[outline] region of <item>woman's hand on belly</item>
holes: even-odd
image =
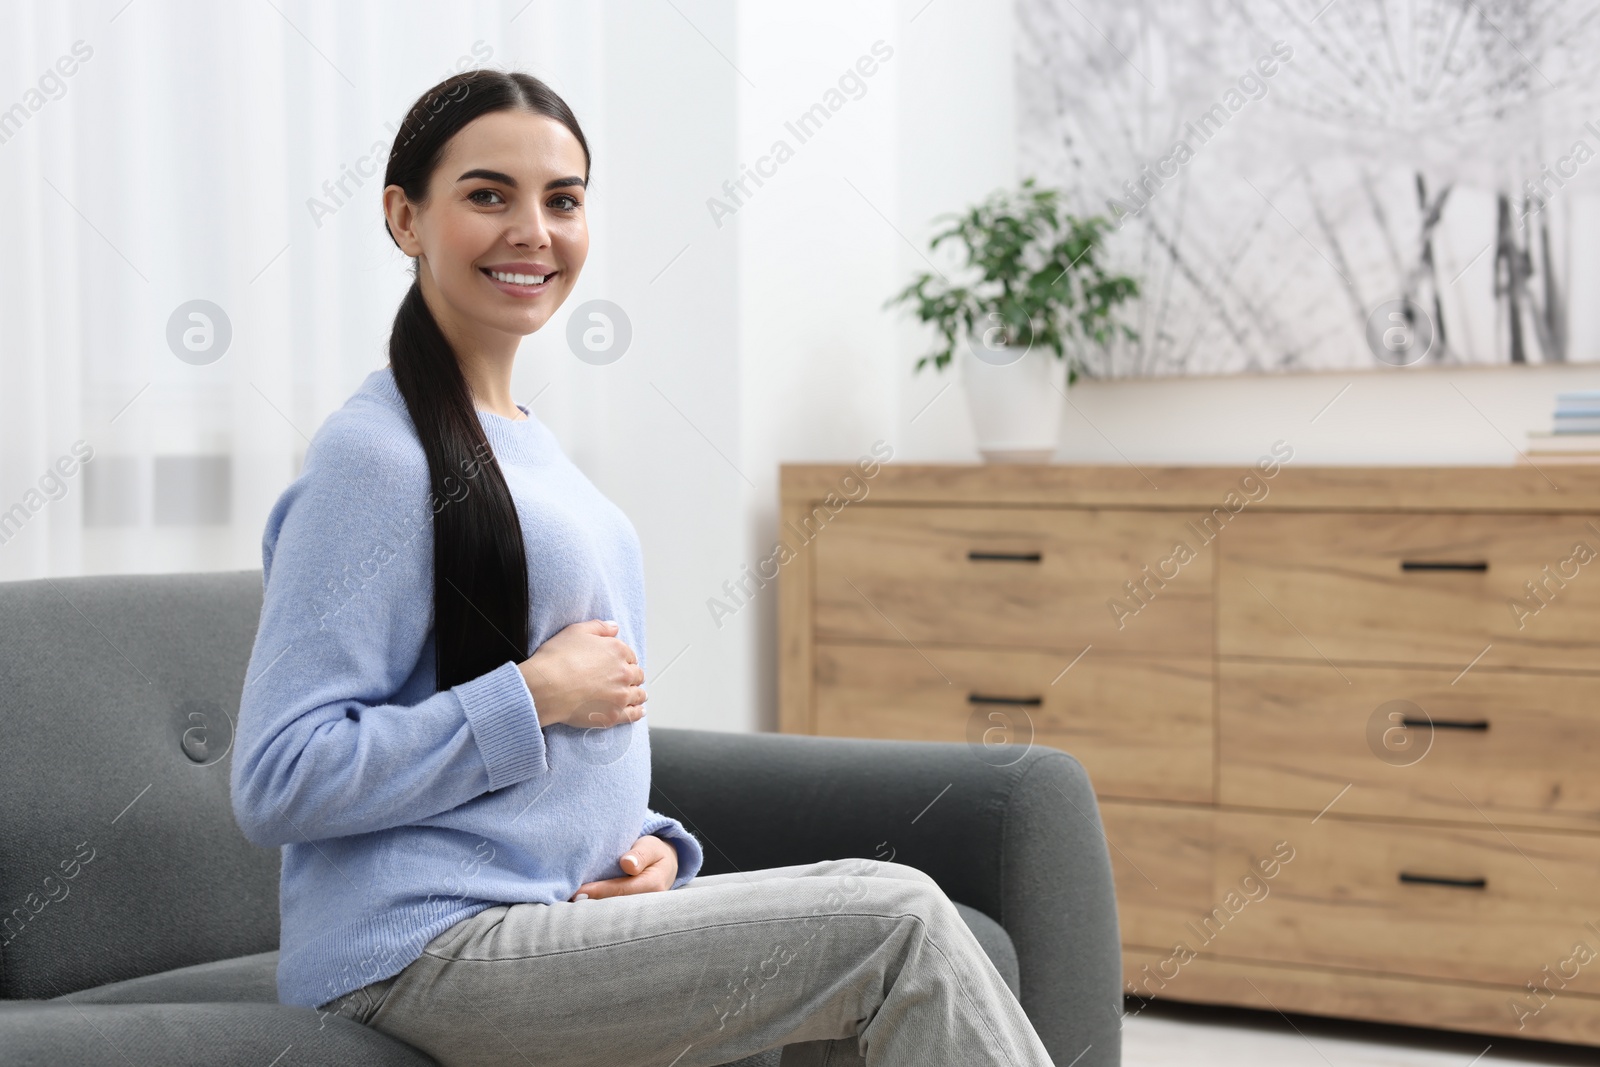
[[[645,713],[644,675],[633,649],[617,638],[618,624],[613,620],[587,620],[566,626],[517,666],[534,701],[540,727],[564,724],[580,729],[603,729],[639,720]]]
[[[579,885],[571,900],[577,900],[586,896],[591,899],[620,895],[669,890],[677,876],[677,850],[668,842],[651,834],[638,838],[631,849],[621,857],[619,863],[625,874],[621,877],[590,882]]]

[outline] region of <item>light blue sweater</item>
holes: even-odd
[[[302,474],[287,487],[268,515],[263,541],[264,605],[241,701],[230,776],[234,816],[248,839],[263,847],[282,846],[279,1002],[310,1007],[401,971],[438,933],[492,905],[567,901],[582,882],[622,876],[618,860],[641,835],[656,834],[673,843],[679,860],[674,890],[688,883],[702,866],[702,846],[677,820],[648,810],[651,760],[647,718],[601,730],[542,724],[514,660],[445,692],[435,691],[432,512],[478,484],[462,475],[444,498],[432,494],[424,451],[388,366],[370,373],[347,403],[328,417],[310,445]],[[647,673],[642,555],[633,524],[565,455],[550,430],[530,414],[526,421],[477,412],[516,504],[526,545],[533,649],[574,621],[612,618]]]

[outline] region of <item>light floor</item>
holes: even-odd
[[[1123,1030],[1123,1067],[1483,1067],[1600,1064],[1600,1050],[1500,1038],[1347,1022],[1310,1017],[1156,1002],[1126,1019]]]

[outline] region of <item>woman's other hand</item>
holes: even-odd
[[[535,703],[541,727],[561,723],[580,728],[604,728],[638,720],[644,713],[644,675],[633,649],[617,638],[618,624],[611,620],[588,620],[568,625],[536,649],[532,656],[518,665]]]
[[[619,862],[625,874],[621,877],[590,882],[579,886],[571,900],[575,901],[585,896],[592,899],[621,895],[669,890],[676,878],[678,866],[676,849],[668,842],[652,834],[639,838]]]

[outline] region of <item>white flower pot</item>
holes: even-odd
[[[1047,348],[1031,348],[1012,363],[994,363],[977,358],[968,346],[958,346],[957,358],[966,392],[978,449],[987,462],[1048,463],[1057,450],[1066,386],[1066,361]]]

